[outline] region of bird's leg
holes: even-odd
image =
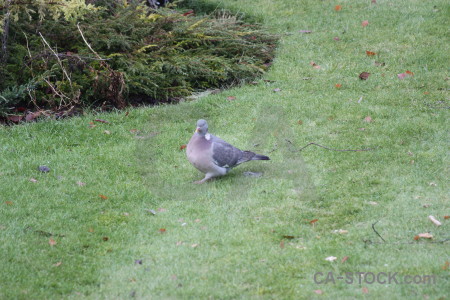
[[[196,184],[201,184],[205,182],[214,177],[211,173],[207,173],[203,179],[198,181],[193,182]]]

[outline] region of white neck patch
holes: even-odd
[[[208,132],[205,136],[206,140],[210,141],[209,140],[211,139],[211,136]]]

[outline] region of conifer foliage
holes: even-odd
[[[264,73],[273,57],[277,37],[264,31],[259,25],[247,23],[226,11],[217,11],[207,15],[197,15],[191,10],[177,8],[170,4],[165,8],[154,9],[144,2],[121,1],[103,1],[39,0],[31,4],[20,2],[26,10],[18,11],[13,4],[14,0],[0,0],[2,35],[8,30],[8,37],[2,44],[3,53],[0,71],[0,116],[21,115],[25,111],[48,111],[61,114],[71,114],[86,107],[119,108],[138,103],[149,104],[164,102],[175,102],[195,91],[232,85],[252,80]],[[55,8],[59,2],[73,2],[72,10]]]

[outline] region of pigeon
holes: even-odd
[[[205,177],[201,180],[194,182],[200,184],[214,177],[225,175],[234,167],[242,163],[253,160],[271,160],[268,156],[261,155],[248,151],[243,151],[233,146],[221,139],[209,133],[208,132],[208,125],[206,121],[202,119],[197,121],[197,127],[186,148],[187,157],[190,163],[201,172],[205,173]]]

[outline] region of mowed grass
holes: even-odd
[[[257,299],[352,299],[357,298],[380,299],[447,299],[449,283],[449,220],[444,219],[450,212],[448,185],[449,144],[448,45],[449,6],[446,1],[340,1],[226,1],[213,0],[196,4],[230,9],[265,23],[271,31],[282,35],[276,60],[265,78],[273,81],[237,88],[179,105],[136,109],[105,114],[91,114],[63,121],[50,121],[0,128],[0,299]],[[189,164],[180,146],[187,143],[199,118],[208,119],[211,132],[241,148],[269,155],[272,161],[249,163],[238,167],[225,177],[202,185],[192,185],[203,176]],[[371,277],[361,281],[354,274],[352,284],[336,278],[348,272],[397,273],[398,282],[371,283]],[[436,275],[434,283],[402,284],[404,275]],[[335,149],[372,149],[368,151],[333,151],[313,146],[297,151],[311,141]],[[323,282],[330,271],[336,280],[318,284],[313,280],[316,272],[323,272],[316,279]],[[418,233],[433,234],[433,240],[413,240]],[[264,172],[262,177],[244,177],[243,171]],[[431,214],[444,223],[438,228],[427,219]],[[407,70],[415,74],[401,80],[396,75]],[[362,72],[372,73],[365,82],[357,77]],[[40,164],[52,169],[49,173],[38,172]],[[104,119],[110,123],[94,122],[95,128],[88,125],[95,119]],[[338,258],[333,263],[324,259],[331,256]],[[376,52],[376,56],[367,56],[366,51]],[[373,223],[384,241],[372,229]]]

